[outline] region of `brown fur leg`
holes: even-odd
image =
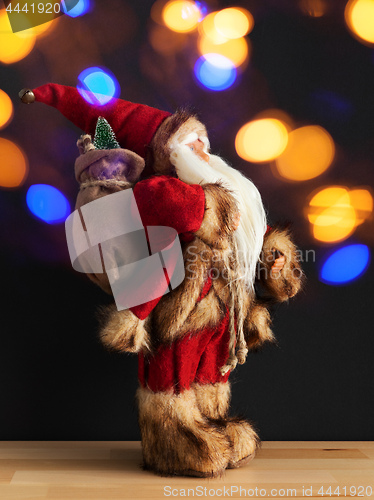
[[[244,465],[254,458],[256,450],[259,445],[259,439],[256,433],[248,422],[244,419],[228,417],[228,412],[231,392],[229,383],[204,384],[196,384],[193,386],[200,411],[209,419],[218,423],[222,426],[231,443],[231,454],[228,468],[236,468]]]
[[[227,420],[226,431],[233,445],[233,451],[228,468],[237,468],[246,464],[253,459],[260,443],[259,437],[250,424],[245,419],[235,418],[231,418]]]
[[[137,395],[139,407],[139,422],[142,438],[144,468],[152,470],[158,474],[166,476],[173,475],[183,475],[201,477],[218,477],[222,475],[231,458],[230,441],[220,427],[208,421],[201,413],[198,408],[195,394],[193,390],[187,390],[179,394],[168,392],[162,392],[154,393],[148,389],[138,388]]]

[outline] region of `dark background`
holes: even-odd
[[[187,37],[185,48],[168,58],[154,52],[147,37],[154,24],[149,15],[153,1],[131,2],[96,0],[92,11],[79,19],[62,16],[52,34],[39,40],[28,58],[9,66],[0,65],[0,87],[11,96],[16,110],[13,120],[0,136],[18,141],[28,156],[31,171],[24,186],[15,190],[0,190],[1,277],[0,420],[0,440],[139,440],[134,397],[137,384],[137,356],[107,353],[98,341],[97,307],[110,299],[72,269],[66,247],[64,225],[49,225],[32,216],[25,204],[26,189],[33,183],[51,183],[65,193],[73,207],[77,191],[73,170],[79,131],[54,109],[42,105],[24,106],[16,98],[22,87],[35,87],[49,81],[76,86],[77,75],[88,66],[102,65],[113,71],[121,85],[121,98],[172,111],[182,104],[193,103],[208,128],[213,152],[220,154],[249,176],[259,188],[272,222],[292,220],[295,239],[302,250],[315,249],[317,262],[303,263],[308,280],[304,291],[288,304],[274,308],[274,329],[279,344],[249,355],[247,363],[232,374],[233,408],[254,422],[263,440],[374,440],[374,399],[373,264],[359,280],[343,286],[329,286],[318,281],[318,265],[334,246],[315,242],[303,212],[309,194],[320,186],[336,184],[351,186],[374,186],[374,50],[357,41],[344,26],[344,1],[326,1],[327,14],[317,18],[304,14],[296,1],[270,0],[239,1],[235,4],[248,8],[255,17],[255,27],[250,36],[253,57],[236,87],[219,93],[209,92],[196,85],[192,69],[197,56],[193,36]],[[253,165],[240,159],[233,148],[237,130],[259,112],[269,108],[280,108],[292,116],[296,125],[320,124],[333,136],[338,151],[333,166],[321,176],[306,182],[288,183],[273,176],[270,165]],[[360,242],[373,247],[373,223],[371,219],[360,226],[347,242]],[[219,1],[207,3],[212,11],[233,3]]]

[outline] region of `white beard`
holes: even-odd
[[[254,184],[235,169],[229,166],[226,162],[216,155],[209,155],[209,164],[201,159],[186,145],[181,144],[172,151],[170,159],[176,170],[179,179],[189,184],[200,184],[220,182],[229,189],[237,200],[240,212],[240,225],[234,233],[239,253],[239,257],[242,273],[242,277],[249,290],[253,290],[257,264],[259,260],[263,244],[263,238],[267,228],[266,215],[259,192]]]

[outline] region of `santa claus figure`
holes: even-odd
[[[119,99],[103,107],[90,106],[74,88],[48,84],[33,90],[20,91],[23,102],[40,101],[55,107],[88,134],[93,134],[98,117],[104,117],[113,128],[120,146],[145,159],[145,170],[129,168],[121,179],[113,170],[101,169],[99,178],[90,162],[83,159],[91,148],[81,149],[84,167],[78,177],[83,191],[100,185],[100,196],[118,191],[131,185],[144,227],[167,226],[176,230],[181,241],[185,268],[185,277],[181,285],[155,299],[121,311],[114,306],[107,311],[101,333],[102,342],[110,349],[138,353],[140,386],[137,393],[143,453],[144,467],[162,475],[190,475],[200,477],[217,477],[226,469],[238,467],[253,459],[260,440],[248,421],[229,416],[230,388],[228,377],[238,362],[244,364],[248,350],[273,339],[268,309],[256,295],[254,286],[256,279],[275,301],[286,301],[300,290],[302,276],[295,247],[287,231],[268,227],[260,195],[253,183],[218,157],[210,154],[207,130],[196,116],[184,110],[172,114]],[[104,271],[102,276],[90,276],[104,289],[108,289]],[[86,203],[95,198],[87,196]]]

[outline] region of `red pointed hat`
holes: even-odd
[[[161,124],[171,113],[147,106],[119,99],[115,99],[106,105],[102,106],[91,105],[84,99],[76,88],[72,87],[48,83],[33,90],[23,89],[20,93],[21,100],[26,103],[41,102],[56,108],[69,120],[84,131],[93,137],[98,117],[104,117],[110,124],[122,148],[131,150],[145,159],[147,148]]]

